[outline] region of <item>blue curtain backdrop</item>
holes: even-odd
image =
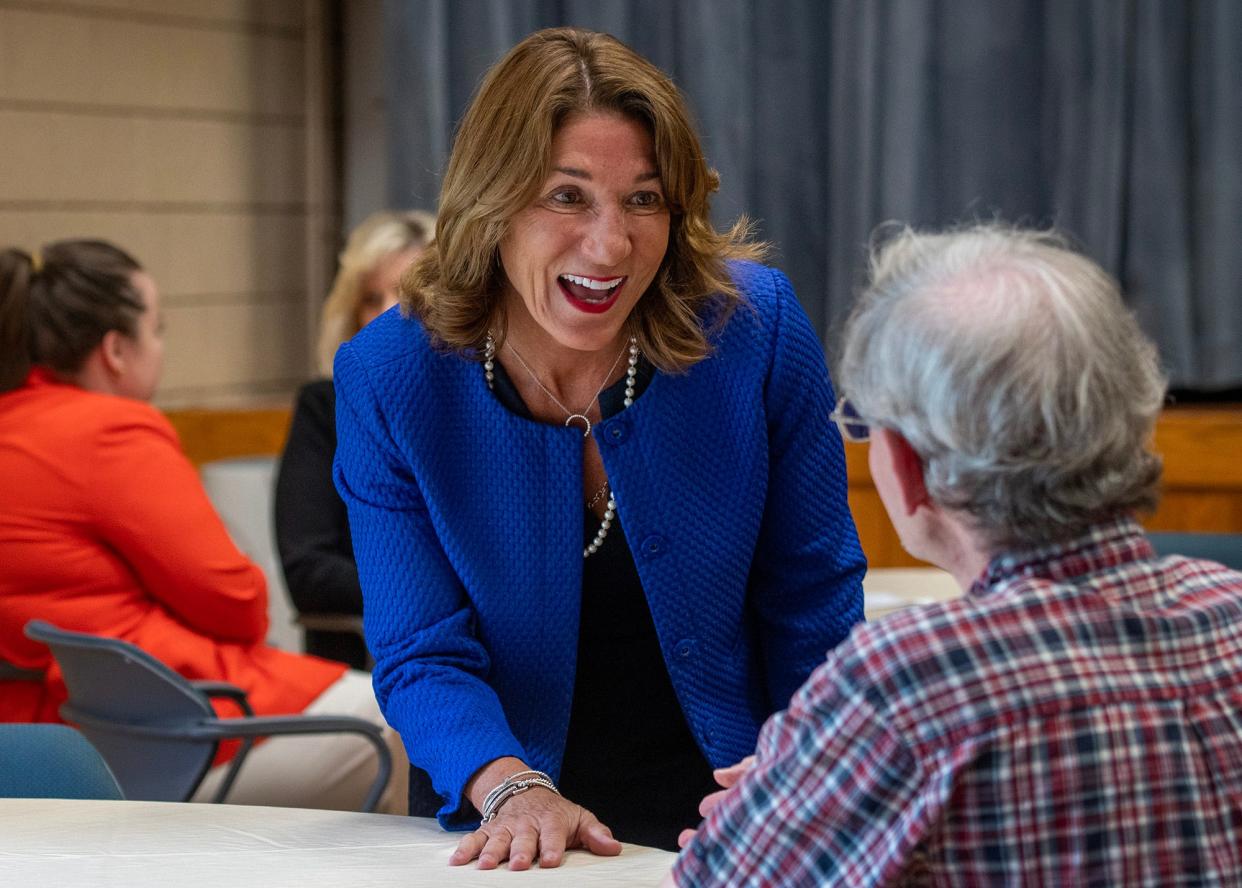
[[[1242,2],[1231,0],[401,0],[384,3],[390,141],[388,199],[395,206],[434,206],[455,127],[484,71],[521,37],[541,27],[569,24],[611,32],[671,74],[687,97],[723,185],[713,208],[721,225],[743,212],[756,219],[830,350],[856,291],[868,241],[876,226],[892,219],[927,226],[981,218],[1060,227],[1121,280],[1131,305],[1158,345],[1175,386],[1217,390],[1242,384]]]

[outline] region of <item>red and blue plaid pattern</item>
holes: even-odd
[[[770,718],[759,739],[756,767],[711,815],[674,867],[677,885],[782,886],[823,885],[1242,885],[1242,575],[1215,564],[1176,557],[1157,560],[1138,526],[1128,519],[1108,523],[1070,544],[994,560],[964,599],[903,611],[855,630],[795,695],[789,709]]]

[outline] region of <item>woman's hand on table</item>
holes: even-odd
[[[751,754],[733,765],[715,770],[713,776],[717,783],[723,788],[704,797],[699,806],[699,814],[706,818],[722,799],[728,790],[738,782],[753,766],[756,758]],[[685,848],[697,831],[693,829],[685,829],[678,835],[678,848]]]
[[[449,861],[451,865],[463,865],[477,858],[479,869],[494,869],[507,859],[511,870],[526,870],[537,860],[544,867],[560,866],[566,848],[583,848],[602,857],[620,854],[621,846],[609,829],[589,811],[543,786],[534,786],[517,793],[511,794],[495,807],[495,817],[461,840]],[[479,770],[466,786],[466,795],[479,811],[485,810],[489,794],[501,787],[511,777],[529,775],[547,779],[547,775],[532,771],[520,759],[509,756],[494,760]]]
[[[507,859],[511,870],[526,870],[538,859],[541,867],[559,867],[567,848],[583,848],[600,856],[614,856],[620,853],[621,845],[612,835],[611,830],[586,809],[546,789],[533,788],[508,800],[493,819],[462,839],[449,861],[451,865],[463,865],[478,857],[478,869],[494,869]]]

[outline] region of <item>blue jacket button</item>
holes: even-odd
[[[682,659],[689,659],[693,651],[693,646],[691,642],[687,640],[683,640],[678,643],[675,648],[675,652],[678,657]]]
[[[640,545],[640,549],[644,557],[649,560],[660,556],[667,550],[667,540],[658,534],[653,534],[646,537]]]
[[[610,423],[604,433],[604,439],[607,443],[617,445],[626,441],[630,431],[628,422],[623,419],[619,418]]]

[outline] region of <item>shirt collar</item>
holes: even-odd
[[[968,594],[980,597],[1011,581],[1021,579],[1041,579],[1057,582],[1071,581],[1081,576],[1114,569],[1127,563],[1153,559],[1154,551],[1139,523],[1129,514],[1095,524],[1080,536],[1053,544],[998,555],[992,558],[981,576],[974,581]]]
[[[33,387],[53,385],[63,385],[65,384],[50,368],[39,365],[33,365],[30,370],[24,382],[24,386],[29,387]]]

